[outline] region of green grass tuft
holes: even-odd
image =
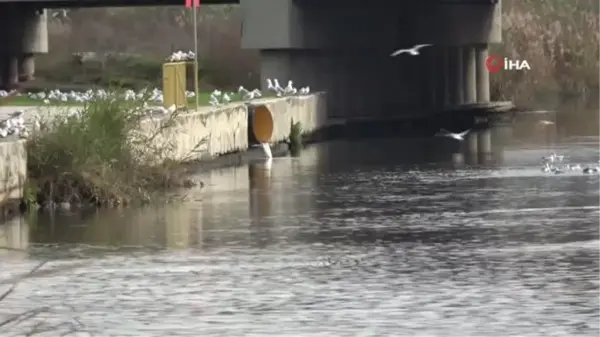
[[[97,98],[85,104],[80,111],[80,116],[61,118],[49,118],[41,121],[39,129],[34,130],[26,144],[28,177],[29,195],[35,194],[37,201],[42,204],[51,202],[90,203],[105,205],[112,205],[150,202],[158,196],[160,191],[185,185],[180,167],[175,163],[168,161],[155,161],[168,150],[169,144],[155,146],[152,140],[171,126],[176,113],[169,117],[158,130],[150,134],[142,132],[142,122],[146,115],[143,108],[144,100],[132,101],[110,98]]]

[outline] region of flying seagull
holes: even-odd
[[[554,122],[547,120],[543,120],[539,121],[540,124],[545,125],[551,125],[555,124]]]
[[[395,56],[405,53],[407,53],[413,56],[415,56],[419,55],[419,49],[424,48],[422,47],[432,46],[432,44],[417,44],[419,45],[415,45],[413,48],[403,49],[399,49],[393,52],[390,56],[394,57]]]
[[[461,141],[463,141],[466,134],[467,135],[470,131],[470,129],[467,130],[460,133],[452,133],[444,129],[440,129],[440,132],[436,133],[435,136],[441,136],[448,137]]]

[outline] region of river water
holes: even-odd
[[[56,214],[51,217],[16,219],[2,227],[1,244],[14,249],[1,251],[0,294],[43,260],[48,262],[29,277],[21,280],[0,306],[0,322],[27,310],[37,310],[32,317],[0,326],[0,336],[20,336],[34,328],[41,336],[55,336],[71,331],[70,336],[296,336],[301,337],[318,336],[597,336],[599,332],[599,176],[576,173],[549,176],[540,171],[539,158],[554,150],[568,155],[571,163],[598,163],[598,138],[576,140],[554,148],[530,147],[507,148],[493,166],[466,166],[429,155],[436,146],[417,141],[391,140],[322,144],[305,150],[300,158],[275,158],[270,167],[262,165],[245,166],[200,174],[207,187],[189,192],[187,200],[162,207],[108,211],[83,215]]]

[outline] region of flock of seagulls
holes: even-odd
[[[208,103],[213,106],[218,106],[222,104],[227,104],[231,102],[234,95],[234,93],[223,93],[222,91],[218,90],[214,90],[210,95]]]
[[[165,59],[169,62],[179,62],[190,61],[194,60],[196,56],[194,52],[192,51],[184,52],[180,50],[173,53]]]
[[[24,116],[23,117],[24,111],[16,111],[7,118],[1,121],[0,122],[0,138],[5,138],[9,136],[16,136],[20,138],[27,138],[29,133],[25,125]]]
[[[310,93],[310,87],[304,87],[297,90],[293,85],[293,81],[289,80],[285,88],[282,87],[277,79],[272,80],[268,78],[266,79],[267,85],[267,89],[273,93],[278,97],[287,96],[292,96],[298,94],[302,95],[306,95]]]
[[[96,90],[88,90],[84,92],[69,91],[65,92],[55,89],[48,92],[26,93],[27,94],[8,92],[0,89],[0,98],[7,97],[25,97],[33,101],[40,101],[47,105],[55,103],[80,103],[82,104],[97,98],[108,98],[109,96],[114,94],[102,89]],[[151,103],[164,103],[164,96],[162,90],[158,89],[153,89],[151,90],[142,90],[137,92],[132,90],[126,90],[123,94],[122,98],[126,100],[140,100],[146,98],[147,101]],[[191,91],[186,91],[186,97],[191,98],[195,97],[195,93]]]
[[[561,174],[567,172],[581,172],[585,174],[595,174],[600,173],[600,166],[589,166],[583,167],[579,164],[564,164],[564,160],[565,156],[554,153],[546,157],[542,157],[542,164],[541,171],[545,173],[554,174]]]
[[[219,90],[214,90],[209,97],[209,104],[213,106],[217,106],[230,103],[234,98],[239,97],[244,101],[248,101],[262,97],[263,97],[263,93],[258,89],[249,90],[240,85],[236,93],[232,92],[223,92]],[[306,86],[299,89],[295,88],[292,81],[290,80],[285,88],[281,87],[277,79],[272,80],[270,79],[266,79],[268,91],[278,97],[282,97],[300,95],[306,95],[310,94],[310,87]]]
[[[53,102],[72,102],[83,103],[98,98],[107,98],[110,94],[106,90],[88,90],[84,92],[77,92],[73,91],[65,92],[58,90],[52,90],[48,92],[28,93],[26,94],[29,99],[41,101],[45,104],[49,104]],[[12,135],[17,135],[27,138],[28,132],[25,126],[22,111],[17,111],[4,121],[0,121],[0,139]],[[310,94],[310,87],[295,88],[291,79],[284,88],[279,83],[278,79],[266,79],[267,90],[278,97]],[[160,89],[154,89],[148,93],[145,89],[137,93],[132,90],[125,91],[123,98],[127,100],[138,100],[146,98],[157,103],[163,103],[165,97]],[[209,104],[213,106],[230,103],[236,95],[232,92],[228,93],[214,90],[209,97]],[[178,62],[194,60],[196,56],[192,51],[185,52],[178,50],[165,59],[170,62]],[[237,91],[237,95],[246,101],[262,97],[262,93],[259,89],[249,90],[240,85]],[[404,53],[415,56],[419,54],[420,49],[432,44],[420,44],[408,49],[400,49],[393,52],[390,56],[396,56]],[[459,133],[452,133],[443,129],[436,135],[449,137],[461,141],[470,130]],[[176,108],[173,104],[170,108],[158,107],[147,109],[151,113],[169,114],[175,112]],[[0,97],[19,96],[23,94],[0,90]],[[194,92],[187,91],[186,96],[190,98],[195,96]],[[77,115],[78,111],[72,111],[67,117]],[[270,151],[265,151],[270,158]]]
[[[542,158],[542,164],[541,171],[545,173],[554,174],[561,174],[567,172],[581,172],[585,174],[595,174],[600,173],[600,166],[589,166],[583,167],[579,164],[563,164],[565,157],[566,156],[553,153],[548,156]],[[435,136],[451,138],[460,141],[464,141],[465,137],[472,129],[469,129],[459,133],[454,133],[444,129],[440,129],[440,131],[435,134]],[[549,123],[555,124],[550,121],[541,121],[542,124],[550,125]]]

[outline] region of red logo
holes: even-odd
[[[485,63],[486,67],[490,73],[495,73],[499,71],[504,68],[504,63],[503,59],[499,56],[495,55],[489,55],[486,59]]]
[[[185,5],[187,8],[198,7],[200,6],[200,0],[195,0],[192,4],[192,0],[186,0],[185,3]]]

